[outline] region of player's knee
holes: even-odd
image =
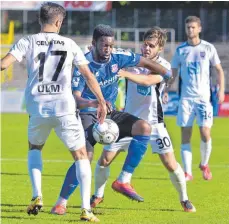
[[[92,144],[91,145],[90,141],[86,140],[86,149],[88,153],[92,153],[93,155],[94,149],[94,148]]]
[[[189,144],[191,139],[192,132],[192,128],[186,127],[182,127],[182,144]]]
[[[44,145],[45,144],[41,145],[37,145],[31,144],[29,141],[29,150],[42,150],[43,147]]]
[[[103,157],[104,158],[100,158],[99,163],[98,163],[100,166],[107,167],[110,165],[111,162],[112,161],[107,158]]]
[[[90,151],[91,152],[87,151],[87,155],[90,162],[91,163],[93,159],[93,155],[94,153]]]
[[[70,151],[72,155],[74,160],[76,161],[84,159],[88,159],[87,152],[85,146],[82,147],[75,150],[70,150]]]
[[[132,128],[132,135],[150,135],[151,133],[151,127],[146,121],[142,120],[137,120],[139,121],[135,122]]]

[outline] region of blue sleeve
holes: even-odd
[[[180,63],[180,59],[178,49],[176,49],[175,53],[172,58],[171,65],[172,68],[177,69],[179,68]]]
[[[140,56],[141,58],[140,54],[136,54],[132,52],[126,51],[118,51],[116,52],[115,53],[115,54],[118,58],[119,64],[119,68],[133,67],[140,63]]]
[[[84,88],[86,84],[86,83],[81,73],[79,72],[77,66],[74,70],[73,74],[72,83],[72,91],[78,91],[83,92]]]

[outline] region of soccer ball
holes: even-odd
[[[118,125],[112,120],[110,119],[105,119],[103,123],[102,124],[96,123],[94,124],[92,132],[94,139],[99,143],[104,145],[108,145],[113,143],[118,139],[119,133],[119,129]]]

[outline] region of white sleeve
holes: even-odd
[[[216,50],[214,46],[212,45],[211,49],[210,62],[212,66],[214,66],[221,63],[218,55]]]
[[[73,41],[72,42],[72,48],[74,56],[73,63],[73,64],[77,66],[78,65],[80,65],[89,64],[89,63],[80,47]]]
[[[18,42],[14,44],[12,48],[10,49],[9,53],[13,55],[19,63],[20,62],[21,62],[26,55],[29,48],[29,38],[27,37],[23,37],[25,38],[21,38]]]
[[[178,50],[177,48],[171,62],[171,67],[177,69],[179,68],[180,63]]]

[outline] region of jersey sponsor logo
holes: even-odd
[[[73,77],[72,80],[72,87],[78,87],[80,80],[80,78],[78,77]]]
[[[118,80],[118,76],[116,75],[114,76],[113,76],[110,78],[106,80],[102,81],[99,82],[100,87],[101,86],[104,86],[109,85],[116,82]]]
[[[39,47],[40,45],[49,46],[50,43],[54,44],[58,44],[64,46],[65,42],[64,44],[64,41],[54,40],[50,41],[51,42],[47,41],[36,41],[36,43]]]
[[[142,85],[137,85],[137,92],[142,95],[146,96],[150,96],[151,94],[151,87],[141,86]]]
[[[118,70],[118,64],[113,64],[112,66],[111,64],[111,69],[112,73],[116,73]]]
[[[204,59],[206,54],[205,52],[200,52],[200,57]]]
[[[37,88],[38,93],[45,94],[56,94],[60,93],[62,89],[60,84],[40,84],[42,85],[38,85]]]

